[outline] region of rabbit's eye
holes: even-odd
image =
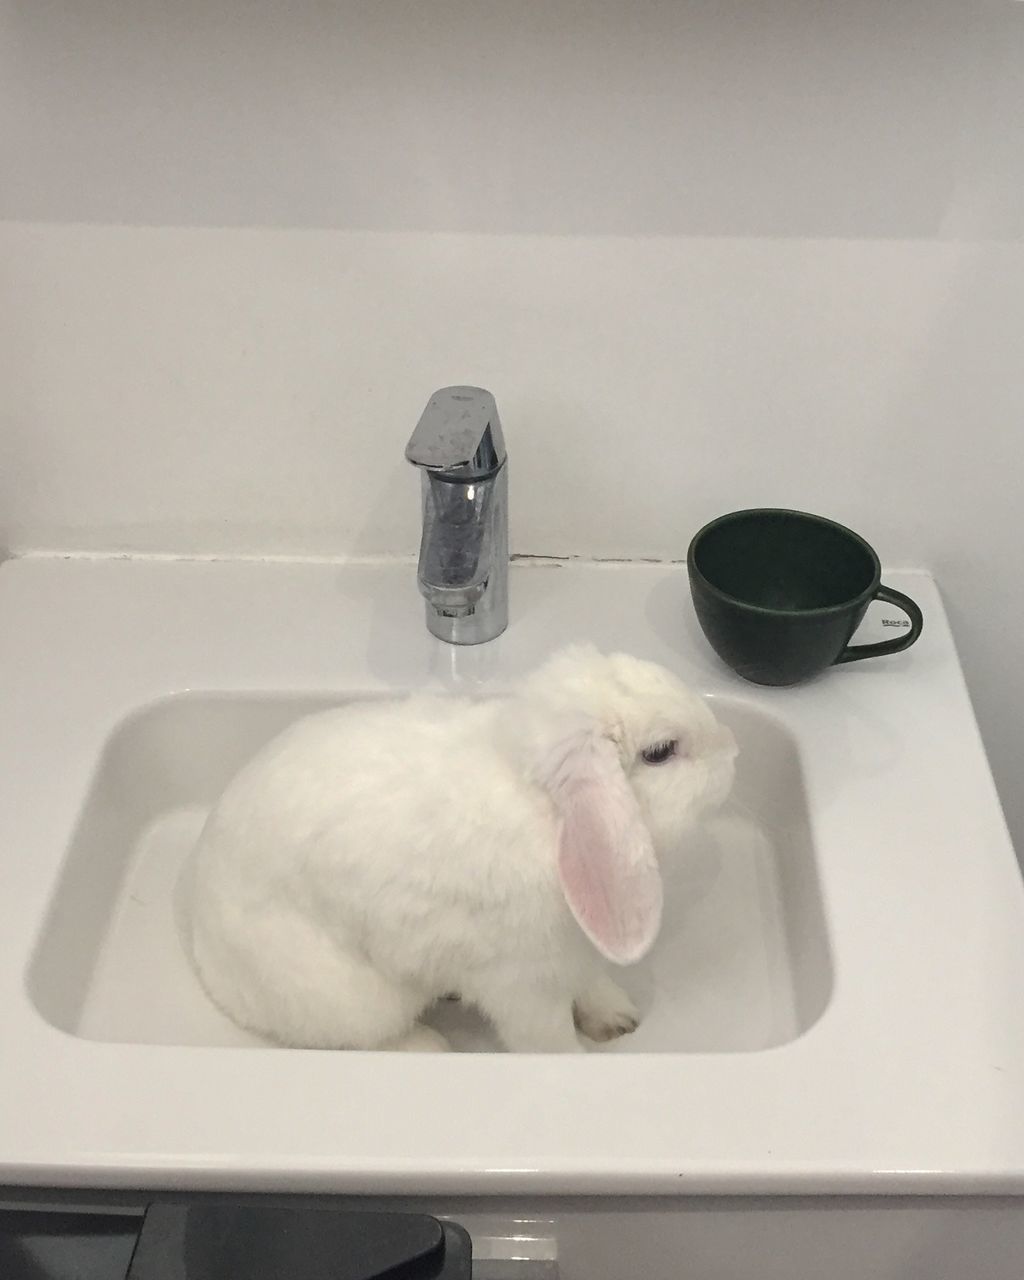
[[[664,763],[676,755],[679,745],[677,739],[655,744],[642,750],[641,757],[648,764],[655,765]]]

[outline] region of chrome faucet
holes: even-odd
[[[430,633],[452,644],[478,644],[492,639],[505,630],[508,620],[508,537],[506,452],[495,400],[490,392],[478,388],[457,386],[439,389],[431,397],[406,448],[406,459],[422,469],[422,534],[417,575],[419,589],[426,602],[426,622]]]

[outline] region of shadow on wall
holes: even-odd
[[[1020,862],[1024,865],[1024,793],[1020,785],[1020,762],[1024,757],[1024,668],[1017,656],[1024,629],[1024,594],[1020,580],[1021,477],[1024,473],[1024,380],[1020,372],[1020,335],[1024,330],[1024,300],[1019,275],[1020,249],[1015,246],[983,246],[965,252],[948,283],[948,294],[935,309],[931,333],[899,380],[899,390],[888,410],[890,449],[876,462],[873,494],[863,496],[865,513],[870,506],[879,535],[901,549],[904,563],[926,564],[934,573],[941,589],[993,773]]]
[[[454,232],[809,237],[1017,237],[1024,225],[1024,151],[1011,124],[1024,113],[1024,4],[980,5],[962,0],[869,0],[843,5],[804,0],[721,0],[430,0],[269,0],[256,6],[241,0],[136,0],[0,0],[0,151],[4,172],[0,219],[194,226],[247,225]]]

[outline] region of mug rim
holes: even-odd
[[[760,614],[783,618],[790,617],[823,616],[842,613],[874,597],[881,583],[881,566],[879,558],[873,547],[863,537],[847,526],[823,516],[801,510],[785,508],[762,507],[744,509],[725,513],[708,522],[693,535],[687,551],[687,564],[689,572],[700,581],[703,588],[723,602]],[[847,536],[866,552],[873,567],[871,583],[859,593],[837,604],[804,609],[781,609],[752,603],[723,590],[708,579],[695,563],[698,544],[705,536],[721,526],[745,517],[767,515],[795,516],[819,525],[830,527]]]

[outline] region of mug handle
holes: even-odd
[[[921,634],[923,627],[923,617],[920,609],[914,601],[899,591],[880,585],[873,598],[896,606],[906,613],[910,620],[911,625],[909,631],[888,641],[859,645],[847,646],[835,660],[835,665],[877,656],[891,655],[902,651],[914,644]]]

